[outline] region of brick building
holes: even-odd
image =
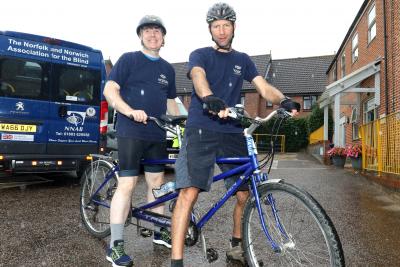
[[[400,0],[365,0],[362,5],[348,31],[327,71],[328,86],[319,101],[321,107],[325,109],[325,140],[327,140],[327,114],[329,105],[333,108],[335,125],[334,130],[334,143],[340,146],[359,141],[359,127],[400,110],[400,42],[399,38],[400,28]]]

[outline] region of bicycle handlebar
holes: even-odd
[[[284,109],[283,108],[279,108],[273,111],[268,115],[264,118],[256,117],[257,118],[252,118],[243,114],[244,112],[243,108],[241,107],[230,107],[228,117],[229,117],[236,120],[243,120],[243,119],[248,121],[252,123],[251,124],[248,128],[245,129],[245,134],[252,135],[252,134],[260,125],[264,124],[270,120],[277,115],[284,118],[291,117],[292,117],[292,114],[288,112]]]

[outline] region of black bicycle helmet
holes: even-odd
[[[138,36],[140,35],[140,31],[142,27],[154,25],[160,27],[164,35],[166,34],[166,29],[160,17],[153,15],[145,15],[140,21],[137,27],[136,31]]]
[[[228,20],[234,23],[236,20],[236,14],[232,7],[225,3],[220,2],[222,3],[217,3],[212,6],[208,11],[206,20],[209,24],[217,20]]]

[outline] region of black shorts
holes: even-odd
[[[167,159],[166,142],[145,141],[132,138],[117,137],[118,143],[118,152],[119,164],[120,168],[119,175],[121,177],[134,176],[138,176],[140,172],[140,163],[141,159]],[[151,165],[145,165],[143,169],[147,172],[157,173],[164,171],[164,164],[153,164]]]
[[[216,158],[225,157],[246,157],[248,154],[245,138],[242,133],[221,133],[203,129],[193,128],[185,129],[185,137],[183,141],[179,156],[175,165],[176,181],[176,189],[191,187],[196,187],[203,191],[209,191],[213,180],[214,172],[214,167]],[[229,177],[224,180],[226,188],[230,188],[236,181],[241,174],[238,174],[233,176]],[[235,164],[219,164],[221,171],[224,172],[239,166]],[[238,191],[243,191],[248,190],[248,184],[243,184]]]

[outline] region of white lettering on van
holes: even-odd
[[[77,57],[82,58],[89,58],[89,55],[86,53],[78,52],[69,50],[64,48],[64,54]]]
[[[50,49],[45,45],[42,45],[38,43],[34,44],[31,43],[27,41],[22,42],[24,43],[24,46],[32,49],[37,49],[47,51]]]
[[[79,132],[83,132],[83,127],[75,126],[65,126],[64,131],[68,131]]]
[[[8,41],[9,39],[9,43],[10,45],[14,45],[21,46],[22,44],[22,42],[9,38]]]
[[[77,58],[78,57],[73,57],[72,59],[74,63],[87,64],[89,64],[89,60],[85,59]]]

